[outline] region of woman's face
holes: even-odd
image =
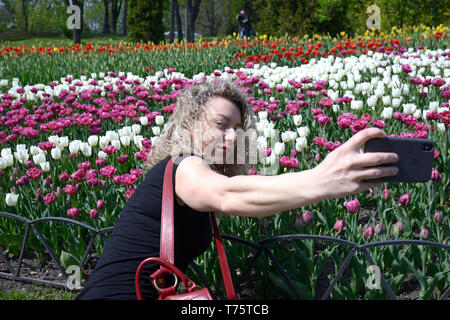
[[[233,102],[221,97],[212,97],[205,103],[205,107],[201,117],[202,147],[206,155],[218,160],[219,163],[224,163],[224,160],[235,152],[237,139],[236,132],[237,129],[242,129],[240,110]]]

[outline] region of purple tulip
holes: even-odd
[[[97,209],[101,210],[105,208],[105,205],[104,200],[98,200],[97,203]]]
[[[315,218],[314,217],[314,216],[310,211],[306,210],[296,221],[296,226],[301,229],[302,228],[313,223]]]
[[[407,194],[402,195],[399,200],[401,206],[405,207],[409,205],[411,198],[411,197],[409,193],[405,193]]]

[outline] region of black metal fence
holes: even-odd
[[[92,233],[82,259],[78,267],[81,270],[87,259],[96,237],[99,236],[106,242],[105,233],[113,230],[113,227],[105,228],[99,230],[77,221],[71,219],[58,217],[47,217],[31,220],[10,213],[0,212],[0,217],[5,217],[17,220],[27,225],[26,226],[18,261],[18,265],[15,269],[0,249],[0,258],[4,263],[9,272],[0,272],[0,277],[21,281],[31,282],[65,288],[68,277],[64,268],[60,263],[55,254],[42,234],[36,224],[42,222],[57,221],[65,223],[73,224],[86,229]],[[368,251],[369,248],[386,246],[405,245],[427,246],[446,250],[450,250],[450,245],[427,241],[419,240],[396,240],[373,242],[365,244],[358,244],[342,239],[324,236],[303,234],[294,234],[267,238],[256,242],[249,241],[235,236],[227,235],[222,235],[223,238],[241,243],[256,249],[256,253],[247,267],[247,271],[251,269],[254,263],[262,253],[266,253],[282,276],[284,280],[289,287],[295,294],[298,299],[302,299],[301,294],[287,272],[275,257],[274,254],[267,244],[279,241],[298,240],[312,240],[329,242],[352,248],[350,252],[339,267],[337,274],[321,298],[323,300],[329,299],[331,292],[343,275],[347,268],[351,260],[357,252],[362,252],[365,257],[372,267],[375,264]],[[40,241],[63,276],[64,282],[53,281],[38,279],[27,277],[21,275],[21,268],[24,256],[24,253],[31,230],[34,231]],[[380,281],[390,298],[394,300],[398,299],[389,285],[382,273],[380,275]],[[210,288],[209,284],[195,263],[190,264],[205,287]],[[445,301],[450,295],[450,285],[449,284],[440,298]]]

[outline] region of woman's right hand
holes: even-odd
[[[369,140],[375,138],[383,138],[387,136],[385,132],[376,128],[367,128],[357,133],[346,142],[332,152],[318,165],[312,170],[320,186],[323,194],[319,197],[323,199],[330,198],[341,198],[351,194],[355,194],[370,188],[374,188],[383,184],[383,182],[367,182],[366,180],[396,175],[399,169],[394,166],[382,167],[379,165],[396,163],[398,160],[398,155],[394,153],[364,153],[361,149],[364,144]]]

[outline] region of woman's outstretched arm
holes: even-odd
[[[387,136],[381,129],[370,128],[359,132],[345,143],[331,153],[318,165],[312,169],[299,172],[286,173],[273,176],[241,176],[227,177],[212,171],[205,161],[193,156],[185,159],[179,164],[176,174],[176,182],[175,191],[178,197],[189,206],[198,211],[220,211],[226,214],[253,217],[261,217],[273,215],[277,213],[315,203],[326,198],[339,198],[378,186],[383,183],[368,183],[363,180],[398,174],[398,169],[394,167],[377,167],[382,164],[395,163],[398,159],[397,155],[392,153],[362,153],[361,148],[365,142],[373,138],[381,138]]]

